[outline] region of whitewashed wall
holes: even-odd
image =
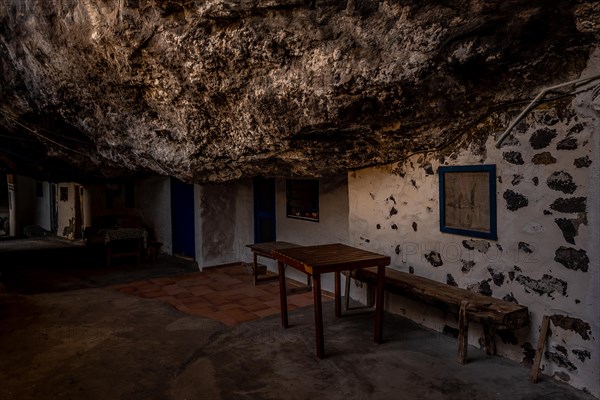
[[[500,355],[531,365],[543,314],[552,316],[551,333],[542,365],[543,373],[600,396],[600,335],[599,200],[599,124],[600,96],[593,97],[591,90],[569,99],[539,107],[523,121],[500,149],[494,147],[494,133],[501,132],[515,114],[496,114],[480,124],[474,134],[489,138],[482,146],[475,144],[453,157],[440,158],[438,154],[414,156],[401,163],[349,173],[349,200],[350,240],[353,245],[391,255],[393,268],[525,305],[530,309],[531,325],[512,334],[504,334],[498,338]],[[498,241],[490,241],[443,233],[439,229],[439,180],[436,172],[440,165],[467,165],[495,164],[497,168]],[[455,317],[444,315],[436,310],[389,295],[386,300],[389,309],[439,331],[456,327]],[[480,343],[481,330],[473,329],[470,336],[471,345]],[[598,71],[597,53],[590,64]],[[434,261],[437,255],[443,264]]]
[[[57,194],[56,192],[57,200],[57,236],[69,239],[81,239],[81,237],[75,237],[75,189],[80,187],[78,184],[72,183],[59,183],[57,186]],[[61,192],[61,188],[66,188],[68,191],[68,197],[66,201],[61,200],[60,194]]]
[[[276,179],[276,224],[277,240],[290,242],[302,245],[312,245],[332,243],[340,243],[349,244],[348,195],[348,180],[346,175],[337,177],[319,179],[319,222],[288,218],[286,214],[286,179]],[[322,286],[324,290],[334,291],[332,274],[326,274],[322,280]],[[286,275],[301,282],[306,282],[305,275],[288,267]],[[269,270],[276,271],[276,264],[261,258],[260,262],[268,266]]]
[[[162,243],[160,251],[167,254],[172,254],[171,192],[170,177],[152,177],[140,181],[135,184],[135,196],[136,208],[134,209],[138,216],[142,219],[142,223],[152,229],[154,235],[157,241]]]
[[[253,242],[253,193],[252,180],[247,179],[229,183],[215,184],[195,185],[196,251],[196,259],[200,268],[208,267],[242,261],[249,261],[250,257],[246,245]]]

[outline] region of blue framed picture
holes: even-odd
[[[493,240],[497,240],[496,201],[496,165],[469,165],[467,166],[455,166],[439,167],[438,171],[439,177],[440,203],[440,231],[450,233]]]

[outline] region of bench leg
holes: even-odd
[[[487,323],[484,323],[483,326],[484,335],[485,347],[486,354],[492,356],[497,354],[497,351],[495,337],[495,327]]]
[[[468,338],[468,332],[469,322],[467,318],[467,314],[466,310],[468,303],[467,301],[462,301],[459,312],[458,326],[459,330],[458,339],[458,363],[465,364],[467,360]]]

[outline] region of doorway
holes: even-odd
[[[260,177],[256,177],[253,182],[254,202],[254,242],[257,243],[276,241],[276,210],[275,179],[271,178],[269,179]]]
[[[171,182],[171,199],[172,221],[173,254],[191,260],[195,260],[195,228],[194,205],[194,189],[193,185],[182,182],[172,177]]]

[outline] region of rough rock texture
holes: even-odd
[[[0,7],[0,167],[38,176],[48,175],[87,178],[115,177],[137,171],[173,175],[188,181],[224,181],[254,174],[316,176],[395,161],[412,152],[446,146],[470,124],[474,124],[489,112],[536,94],[539,88],[578,77],[593,44],[597,42],[598,10],[595,2],[560,2],[549,7],[542,1],[515,0],[502,2],[467,1],[357,0],[192,0],[60,1],[4,0]]]

